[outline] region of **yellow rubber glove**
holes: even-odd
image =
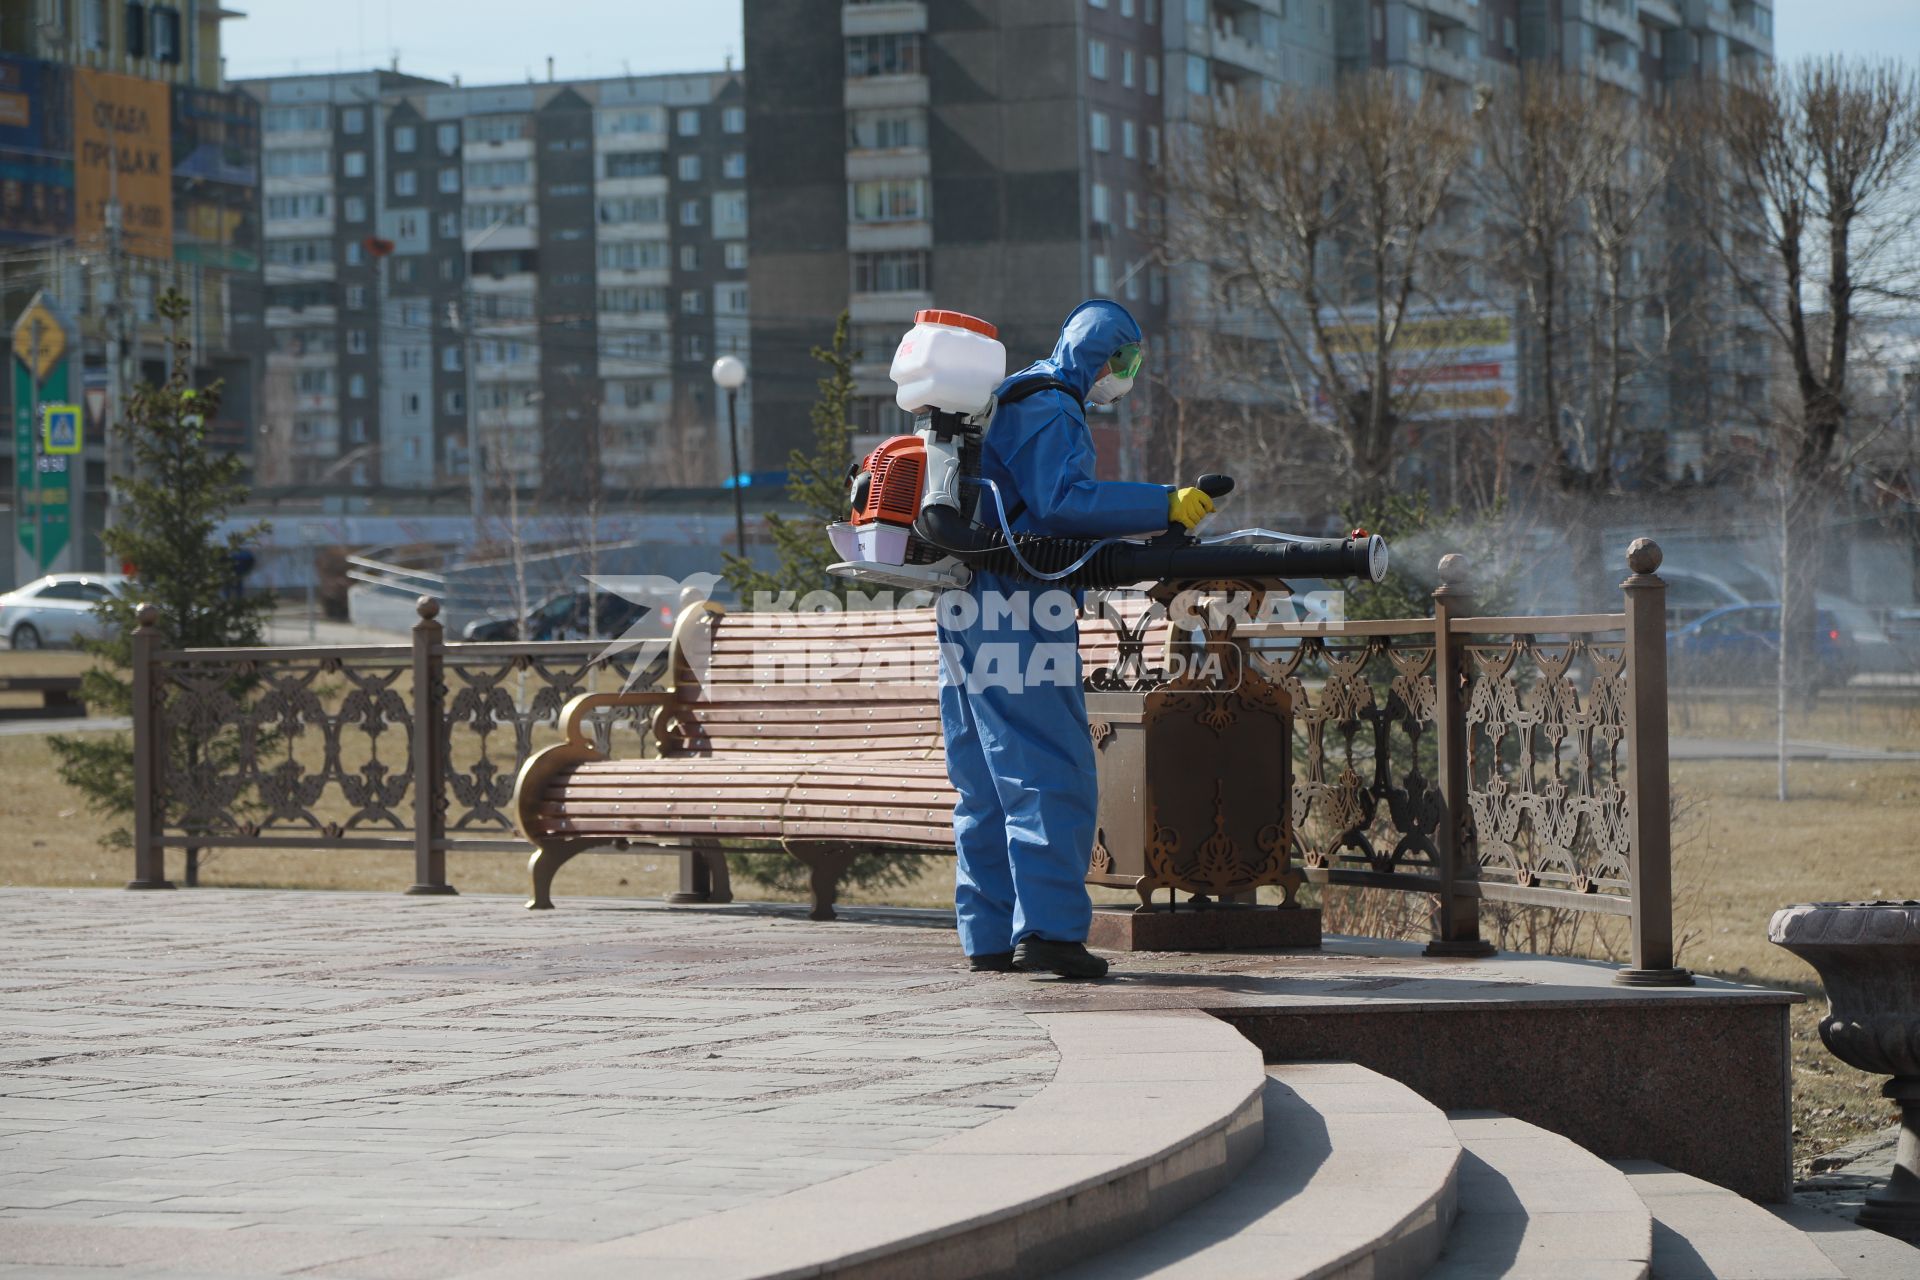
[[[1174,489],[1169,495],[1169,520],[1184,525],[1190,532],[1204,517],[1216,511],[1212,497],[1194,486]]]

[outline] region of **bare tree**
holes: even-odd
[[[1378,500],[1388,488],[1403,425],[1424,387],[1404,341],[1409,321],[1423,303],[1452,300],[1465,258],[1465,240],[1454,225],[1470,136],[1459,110],[1433,96],[1410,97],[1386,74],[1355,77],[1332,94],[1302,92],[1282,98],[1270,111],[1255,103],[1220,110],[1175,157],[1184,205],[1172,224],[1172,257],[1204,265],[1224,302],[1257,308],[1279,341],[1278,364],[1296,414],[1331,428],[1361,501]]]
[[[1852,378],[1860,321],[1880,308],[1920,298],[1920,265],[1914,251],[1920,204],[1920,73],[1897,64],[1827,58],[1705,86],[1695,95],[1688,123],[1691,209],[1699,221],[1700,235],[1742,300],[1771,332],[1789,373],[1790,388],[1774,424],[1782,526],[1781,687],[1812,687],[1815,623],[1814,583],[1821,556],[1821,526],[1838,501],[1842,477],[1862,443],[1847,432],[1855,397]]]

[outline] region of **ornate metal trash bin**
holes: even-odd
[[[1177,584],[1157,594],[1154,608],[1133,620],[1106,612],[1120,636],[1118,661],[1085,674],[1088,712],[1100,784],[1097,834],[1086,880],[1093,885],[1132,890],[1141,898],[1134,916],[1159,915],[1159,921],[1097,919],[1093,943],[1123,949],[1208,949],[1221,947],[1318,945],[1318,912],[1299,909],[1293,898],[1304,877],[1293,861],[1289,785],[1292,722],[1287,692],[1264,676],[1230,610],[1223,618],[1182,609]],[[1283,907],[1251,910],[1254,891],[1266,885],[1282,889]],[[1262,595],[1257,586],[1211,583],[1244,594],[1256,615]],[[1182,619],[1205,624],[1184,629]]]

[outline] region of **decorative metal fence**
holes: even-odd
[[[558,711],[574,694],[651,686],[665,663],[661,645],[619,648],[604,640],[513,643],[445,643],[433,600],[423,599],[409,643],[392,645],[164,650],[152,607],[143,610],[134,638],[135,888],[165,887],[164,850],[224,847],[411,850],[415,860],[414,894],[451,894],[444,862],[447,849],[525,850],[510,818],[512,786],[519,766],[535,750],[557,739]],[[603,710],[593,720],[603,747],[630,731],[633,752],[646,748],[635,710]]]
[[[1444,557],[1432,617],[1259,627],[1252,660],[1290,696],[1294,738],[1290,782],[1294,846],[1309,881],[1433,894],[1439,903],[1430,954],[1490,955],[1478,929],[1483,901],[1630,917],[1633,964],[1619,980],[1655,986],[1691,981],[1673,962],[1665,595],[1659,547],[1644,538],[1630,548],[1621,614],[1474,617],[1461,557]],[[444,854],[452,849],[525,850],[509,815],[514,776],[532,751],[556,739],[559,709],[574,694],[655,684],[665,655],[635,674],[636,650],[608,655],[605,642],[444,643],[434,601],[423,599],[409,645],[164,651],[150,609],[134,639],[136,802],[134,887],[165,887],[165,848],[240,847],[412,849],[416,868],[412,893],[449,893]],[[596,712],[599,744],[639,754],[653,749],[636,711]],[[1122,646],[1138,662],[1145,627]]]
[[[1279,625],[1263,629],[1255,661],[1291,696],[1294,733],[1291,798],[1295,843],[1309,881],[1430,893],[1439,901],[1430,954],[1489,954],[1479,934],[1479,903],[1500,902],[1630,917],[1633,963],[1620,980],[1655,986],[1689,981],[1673,963],[1665,602],[1658,546],[1643,538],[1630,549],[1621,614],[1473,617],[1462,558],[1443,558],[1432,618]]]

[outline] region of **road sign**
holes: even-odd
[[[82,452],[83,436],[83,418],[81,406],[72,404],[42,404],[43,449],[49,455],[74,455]]]
[[[12,335],[12,349],[21,362],[28,367],[34,380],[44,382],[52,369],[64,356],[66,348],[65,327],[41,296],[36,296],[16,322]]]

